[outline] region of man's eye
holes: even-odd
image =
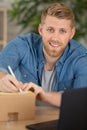
[[[62,29],[60,29],[60,33],[66,33],[66,30]]]
[[[53,33],[55,31],[51,28],[48,28],[47,31]]]

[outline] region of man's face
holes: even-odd
[[[63,19],[59,19],[55,17],[49,16],[47,16],[44,22],[44,24],[40,24],[39,27],[39,32],[42,37],[43,43],[43,50],[45,54],[51,57],[59,58],[62,54],[67,46],[68,43],[70,39],[74,36],[75,30],[74,28],[71,28],[71,21],[69,20]]]

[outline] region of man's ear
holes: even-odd
[[[39,34],[42,35],[42,26],[43,25],[39,24],[38,29]]]
[[[71,40],[74,36],[76,31],[75,27],[73,27],[71,33],[71,38],[70,38]]]

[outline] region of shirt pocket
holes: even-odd
[[[64,90],[73,88],[73,85],[74,79],[69,79],[71,80],[63,81],[59,82],[59,89],[60,91],[64,91]]]
[[[21,73],[23,83],[24,82],[32,82],[37,83],[37,77],[36,77],[34,72],[30,71],[33,69],[28,70],[30,69],[27,70],[26,68],[22,67],[20,71]]]

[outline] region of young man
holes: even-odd
[[[28,91],[29,90],[34,91],[38,100],[57,106],[60,106],[61,102],[61,95],[63,90],[68,89],[82,87],[86,87],[87,85],[87,50],[81,44],[76,41],[72,39],[75,33],[75,29],[74,16],[73,11],[68,7],[63,4],[59,3],[54,3],[47,8],[42,12],[41,21],[40,26],[39,24],[38,30],[40,35],[39,35],[32,33],[22,36],[18,36],[5,47],[0,54],[0,91],[9,92],[18,92],[20,88],[24,91]],[[13,70],[15,74],[16,78],[9,74],[8,65],[10,65]]]

